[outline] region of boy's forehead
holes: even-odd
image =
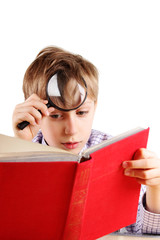
[[[94,101],[92,100],[93,99],[87,98],[83,104],[82,103],[82,107],[84,105],[90,105],[94,103]]]

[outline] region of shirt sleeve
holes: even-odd
[[[148,211],[145,209],[146,203],[146,194],[144,194],[142,201],[143,205],[142,203],[143,209],[143,220],[142,229],[142,233],[155,234],[160,234],[160,214],[153,213]]]
[[[146,187],[143,185],[142,184],[140,195],[138,208],[137,217],[136,223],[126,227],[127,232],[139,234],[160,234],[160,214],[151,213],[145,209],[146,203]]]

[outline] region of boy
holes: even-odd
[[[111,137],[111,136],[92,129],[92,124],[97,104],[98,90],[98,72],[94,65],[81,57],[81,56],[70,53],[62,49],[54,47],[47,47],[40,52],[27,70],[24,77],[23,88],[25,98],[25,102],[16,106],[13,115],[13,128],[15,136],[28,140],[61,148],[73,153],[78,153],[91,146]],[[139,183],[146,185],[146,194],[143,189],[141,193],[136,223],[125,228],[132,233],[149,233],[160,234],[160,161],[155,154],[145,149],[139,149],[135,154],[134,161],[131,160],[123,162],[124,172],[125,175],[136,178]],[[88,94],[84,103],[76,109],[67,111],[58,110],[52,106],[48,108],[46,105],[48,102],[46,94],[46,86],[49,79],[59,72],[63,72],[65,77],[71,80],[77,81],[81,78],[84,79],[87,85],[87,90]],[[16,126],[23,121],[28,121],[30,124],[22,130],[21,130]]]

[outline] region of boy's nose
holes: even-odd
[[[73,117],[69,117],[66,121],[65,126],[65,134],[70,135],[74,135],[77,131],[77,126],[76,121]]]

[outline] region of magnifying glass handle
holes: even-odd
[[[20,123],[16,126],[20,129],[21,130],[22,130],[31,123],[27,122],[29,121],[24,121]]]

